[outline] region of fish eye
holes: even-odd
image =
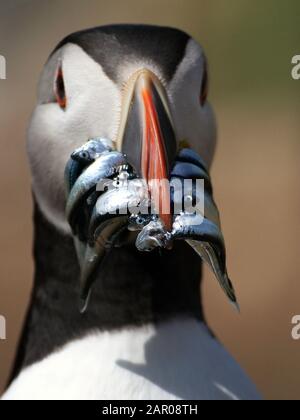
[[[89,160],[90,159],[90,155],[89,152],[86,151],[82,151],[80,155],[81,158],[85,160]]]
[[[209,85],[208,70],[207,63],[205,59],[204,65],[204,69],[201,87],[200,100],[201,106],[203,106],[206,104],[208,96]]]
[[[65,88],[64,78],[63,73],[62,66],[60,65],[57,71],[55,80],[54,89],[56,100],[59,105],[61,109],[65,110],[67,103]]]

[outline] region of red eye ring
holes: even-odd
[[[56,76],[55,82],[54,89],[56,100],[60,107],[64,110],[66,109],[67,103],[65,88],[64,78],[63,75],[63,71],[61,65],[60,65],[57,71]]]

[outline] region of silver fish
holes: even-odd
[[[90,140],[82,146],[73,152],[66,166],[65,173],[65,181],[67,197],[79,176],[80,176],[84,169],[101,156],[102,153],[114,150],[112,141],[102,138],[96,138]]]
[[[137,249],[142,252],[150,252],[154,249],[158,247],[159,248],[166,248],[170,241],[169,234],[166,229],[162,221],[158,218],[152,221],[144,227],[137,237],[136,244]]]
[[[200,215],[183,214],[176,217],[171,235],[172,240],[182,239],[186,241],[209,266],[215,275],[220,285],[235,308],[239,311],[239,307],[233,286],[228,276],[226,266],[226,253],[224,239],[221,230],[216,224]]]
[[[83,163],[87,165],[92,163],[102,155],[102,153],[113,150],[113,145],[112,141],[104,138],[93,138],[95,139],[90,139],[87,143],[82,146],[74,151],[71,156],[72,159],[78,162]]]
[[[93,245],[87,245],[81,270],[80,283],[80,310],[82,314],[87,308],[92,286],[95,280],[95,275],[98,269],[111,248],[114,246],[114,243],[123,229],[127,227],[128,221],[128,217],[119,217],[101,224],[95,233],[95,239]]]
[[[72,228],[74,229],[76,214],[82,206],[87,198],[96,187],[100,180],[107,179],[116,174],[120,166],[125,164],[126,162],[124,155],[118,152],[104,152],[101,156],[82,173],[76,181],[68,197],[66,209],[66,216]]]

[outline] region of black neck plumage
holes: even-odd
[[[132,326],[139,326],[149,323],[157,323],[176,316],[191,316],[203,321],[199,286],[201,277],[201,263],[198,256],[184,242],[178,242],[173,251],[154,252],[147,254],[140,253],[132,246],[113,249],[99,272],[99,278],[94,286],[88,310],[85,314],[81,315],[78,308],[79,286],[79,268],[72,238],[62,234],[46,220],[36,205],[34,220],[35,226],[34,256],[35,260],[35,278],[31,301],[11,379],[14,379],[23,368],[41,360],[58,348],[72,340],[80,337],[92,330],[109,330]]]

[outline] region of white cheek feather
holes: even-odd
[[[66,163],[74,149],[80,146],[90,138],[99,136],[114,139],[118,129],[121,95],[117,86],[106,76],[101,67],[78,46],[70,44],[65,46],[61,54],[67,101],[67,107],[64,112],[56,103],[42,104],[38,105],[33,115],[28,132],[28,152],[32,170],[33,182],[33,188],[37,201],[48,220],[65,232],[69,232],[69,228],[64,215],[65,200],[64,185],[64,171]],[[54,64],[50,60],[41,81],[40,88],[40,97],[45,96],[45,87],[54,84],[53,71]],[[59,62],[57,56],[53,58],[56,67]]]
[[[179,319],[162,324],[157,327],[150,326],[113,332],[95,332],[81,339],[68,344],[62,349],[23,371],[4,396],[4,400],[37,400],[41,399],[54,400],[102,400],[125,399],[179,400],[183,399],[202,400],[233,400],[246,399],[251,400],[259,398],[257,392],[236,363],[215,339],[209,333],[205,325],[194,320],[183,320]]]
[[[100,136],[115,140],[117,135],[121,115],[122,89],[132,74],[143,68],[147,68],[152,71],[162,80],[162,75],[158,65],[136,59],[124,64],[118,77],[118,85],[108,78],[101,67],[78,46],[73,44],[67,44],[50,59],[44,70],[39,87],[39,103],[32,118],[28,133],[28,150],[32,171],[34,192],[41,210],[50,222],[66,233],[70,232],[65,216],[64,170],[66,163],[74,149],[80,146],[90,138]],[[200,106],[200,94],[203,64],[203,54],[200,46],[191,39],[187,46],[185,58],[181,62],[171,83],[166,87],[170,100],[171,110],[178,140],[187,140],[210,166],[214,154],[216,135],[215,121],[210,105]],[[63,110],[55,103],[44,103],[53,100],[53,89],[55,73],[60,61],[64,75],[67,103],[67,109]]]

